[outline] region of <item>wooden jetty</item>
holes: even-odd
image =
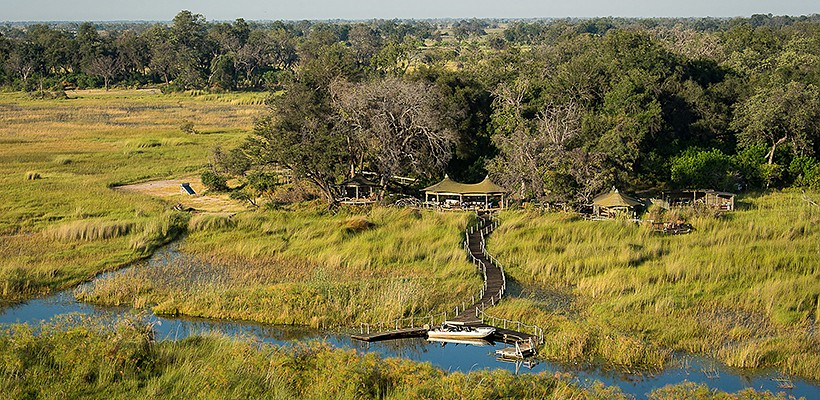
[[[429,328],[421,327],[416,327],[414,328],[405,328],[380,332],[356,334],[350,336],[354,339],[362,341],[371,342],[406,338],[427,336],[426,335]]]
[[[493,306],[501,300],[506,291],[506,277],[502,265],[493,257],[487,253],[485,245],[485,236],[489,234],[499,225],[486,214],[478,214],[479,226],[468,229],[464,246],[469,258],[477,267],[484,277],[484,285],[473,304],[464,308],[448,319],[448,315],[444,314],[443,322],[478,327],[494,327],[497,331],[486,340],[514,345],[514,350],[508,358],[523,358],[533,355],[535,344],[543,340],[542,331],[536,326],[529,326],[517,321],[511,321],[487,316],[483,310]],[[420,327],[413,325],[414,319],[410,319],[410,327],[400,328],[398,320],[387,326],[395,326],[395,329],[371,333],[371,325],[362,324],[360,335],[352,335],[353,339],[369,342],[414,337],[425,337],[435,318],[426,317],[418,320],[430,319],[430,323]],[[533,333],[521,332],[522,327],[531,328]]]

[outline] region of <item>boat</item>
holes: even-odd
[[[477,346],[481,347],[484,346],[489,346],[494,344],[484,339],[452,339],[448,338],[428,337],[427,340],[429,342],[434,342],[441,343],[443,346],[447,344],[459,344]]]
[[[439,339],[464,340],[465,339],[483,339],[495,333],[495,328],[484,326],[477,327],[444,322],[441,326],[428,330],[427,334],[428,338]]]

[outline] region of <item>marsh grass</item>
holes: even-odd
[[[68,92],[69,99],[57,102],[34,100],[20,93],[0,93],[0,200],[0,287],[3,300],[17,300],[28,296],[74,285],[100,272],[116,268],[142,258],[179,232],[163,201],[140,194],[119,192],[109,189],[117,183],[130,183],[199,172],[207,160],[207,155],[217,143],[229,147],[241,141],[253,125],[254,118],[264,107],[253,105],[262,94],[229,94],[212,96],[166,95],[134,90]],[[179,132],[178,122],[185,118],[197,121],[197,128],[208,134],[191,136]],[[20,171],[29,171],[23,180]]]
[[[511,277],[526,287],[570,288],[577,311],[570,317],[553,312],[531,315],[539,322],[549,325],[560,335],[554,339],[548,334],[547,352],[557,358],[583,360],[598,357],[615,364],[660,366],[669,349],[712,354],[732,366],[748,368],[773,367],[811,379],[820,379],[820,372],[810,369],[809,362],[817,362],[816,349],[820,342],[816,328],[820,283],[820,209],[802,200],[801,193],[786,191],[745,197],[743,210],[716,216],[709,213],[698,213],[687,216],[697,230],[690,235],[672,236],[654,235],[648,227],[621,221],[585,221],[566,214],[539,215],[523,211],[503,213],[501,226],[489,239],[488,247],[506,267]],[[498,310],[510,315],[531,308],[550,310],[550,299],[535,299],[530,304]],[[643,349],[659,349],[645,354]]]
[[[104,240],[124,236],[130,233],[134,228],[134,223],[127,221],[84,220],[79,220],[59,225],[49,230],[48,235],[54,239],[66,242],[73,241],[91,241]]]
[[[78,293],[78,298],[97,303],[153,307],[154,312],[217,318],[239,319],[282,324],[299,324],[321,327],[351,326],[359,322],[376,322],[445,311],[468,299],[482,284],[471,264],[467,263],[460,245],[461,234],[469,218],[466,214],[443,214],[374,207],[366,215],[350,214],[346,209],[335,215],[327,214],[321,206],[290,210],[250,212],[233,216],[203,215],[193,217],[188,226],[190,232],[181,246],[181,254],[164,262],[138,266],[128,271],[94,283],[88,290]]]
[[[200,214],[191,218],[188,227],[188,231],[192,232],[207,231],[215,231],[226,230],[234,228],[236,224],[231,217],[231,215],[221,214]]]
[[[564,399],[615,400],[632,398],[615,387],[607,387],[598,382],[572,383],[572,377],[547,373],[514,375],[506,370],[478,370],[467,373],[443,371],[430,365],[398,358],[383,358],[371,353],[363,354],[353,350],[334,349],[328,344],[317,342],[278,346],[213,334],[193,336],[177,341],[156,341],[150,325],[136,315],[112,320],[70,317],[46,322],[37,333],[24,324],[5,327],[0,333],[0,393],[9,398],[52,398],[58,393],[60,397],[122,399],[144,398],[363,399]],[[649,395],[650,399],[781,399],[787,396],[745,389],[732,395],[690,383],[656,389]]]

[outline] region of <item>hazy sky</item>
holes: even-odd
[[[512,18],[622,16],[647,17],[712,16],[717,17],[748,16],[752,14],[799,15],[820,13],[820,1],[816,0],[611,0],[403,0],[399,1],[353,0],[174,0],[0,0],[0,21],[53,21],[170,20],[179,11],[185,9],[204,15],[208,20],[230,20],[241,17],[247,20],[265,20],[411,18],[469,18],[508,17]]]

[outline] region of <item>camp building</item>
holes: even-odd
[[[624,214],[631,217],[635,217],[637,208],[643,206],[643,203],[639,200],[621,193],[617,188],[613,187],[611,191],[607,193],[598,196],[593,199],[593,214],[596,216],[611,218],[619,214]]]
[[[424,189],[425,197],[425,205],[439,208],[462,209],[503,209],[505,206],[505,194],[509,192],[504,188],[492,182],[487,175],[480,183],[469,184],[461,183],[454,181],[446,175],[443,180],[435,184]]]

